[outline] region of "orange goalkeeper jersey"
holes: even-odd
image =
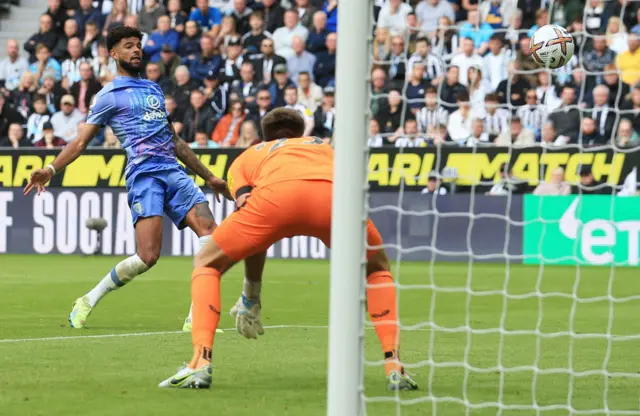
[[[227,175],[227,181],[232,195],[236,198],[254,188],[264,187],[275,183],[293,180],[325,180],[332,181],[333,175],[333,149],[319,138],[309,137],[291,139],[280,139],[255,145],[244,151],[232,164]]]

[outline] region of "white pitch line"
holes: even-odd
[[[50,337],[36,338],[6,339],[0,339],[0,344],[7,343],[18,343],[40,341],[59,341],[83,339],[95,339],[114,338],[137,337],[149,336],[182,334],[182,331],[162,331],[158,332],[125,333],[117,334],[108,334],[92,335],[70,336]],[[274,325],[270,326],[265,326],[264,329],[328,329],[328,326],[300,325]],[[235,328],[227,328],[223,331],[235,331]]]

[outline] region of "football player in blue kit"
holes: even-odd
[[[155,265],[160,255],[162,240],[162,226],[163,214],[167,215],[179,229],[189,227],[198,235],[200,248],[209,240],[216,225],[204,194],[177,161],[182,161],[189,169],[202,178],[215,193],[231,199],[226,182],[214,176],[199,160],[190,148],[176,133],[166,111],[163,92],[157,84],[139,77],[142,61],[142,32],[130,27],[117,27],[107,34],[107,48],[117,64],[117,77],[109,83],[96,95],[86,120],[86,124],[76,139],[68,144],[50,165],[33,172],[24,192],[25,196],[35,188],[39,194],[54,175],[76,160],[104,125],[110,126],[127,154],[126,184],[137,243],[137,253],[119,263],[89,292],[75,301],[68,321],[73,328],[83,328],[89,315],[98,303],[106,294],[123,286]],[[183,329],[190,332],[190,313]]]

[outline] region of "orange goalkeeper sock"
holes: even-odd
[[[381,345],[386,360],[385,365],[385,373],[388,374],[392,371],[397,370],[402,371],[402,366],[398,360],[399,340],[399,325],[397,313],[396,298],[396,291],[390,271],[378,271],[367,276],[367,297],[368,311]]]
[[[193,304],[192,309],[193,314],[192,319],[192,339],[194,351],[193,357],[189,365],[191,369],[199,368],[204,365],[210,363],[215,334],[220,318],[221,303],[220,296],[220,283],[221,275],[219,271],[215,269],[206,267],[198,267],[193,270],[191,288],[192,300]]]

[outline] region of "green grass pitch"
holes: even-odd
[[[90,318],[87,330],[71,330],[66,321],[72,301],[93,286],[119,259],[109,257],[31,256],[1,255],[0,266],[0,415],[325,415],[326,391],[328,288],[329,263],[316,261],[268,261],[263,292],[263,324],[271,326],[257,342],[244,339],[233,330],[215,336],[213,389],[206,391],[161,390],[155,386],[191,356],[190,335],[178,333],[189,305],[190,258],[163,258],[152,271],[104,299]],[[448,328],[464,327],[468,323],[478,334],[427,329],[403,331],[401,355],[421,388],[418,392],[391,393],[386,390],[381,366],[365,366],[364,393],[367,398],[387,400],[366,402],[366,415],[460,415],[465,414],[464,406],[451,400],[435,404],[428,396],[458,398],[474,405],[498,401],[507,406],[523,406],[502,411],[502,415],[536,415],[525,407],[571,404],[578,411],[605,408],[639,412],[640,340],[586,339],[585,334],[606,334],[609,326],[613,335],[628,336],[640,335],[639,300],[610,303],[607,294],[615,298],[640,295],[640,276],[635,268],[616,269],[610,287],[610,268],[545,267],[540,280],[538,266],[474,265],[470,274],[467,264],[402,263],[398,278],[401,322],[409,327],[428,322],[432,312],[435,324]],[[242,267],[236,267],[223,280],[223,310],[228,311],[241,291]],[[368,328],[365,339],[366,361],[377,362],[381,357],[374,331]],[[573,303],[571,296],[528,297],[519,295],[535,292],[538,281],[540,293],[576,294],[579,299],[603,297],[598,301]],[[542,334],[569,331],[571,321],[577,337],[571,344],[569,336],[535,337],[537,324]],[[496,415],[497,407],[473,408],[468,415]],[[232,319],[224,313],[220,327],[233,328]],[[567,415],[568,411],[561,408],[540,413],[546,415]],[[597,372],[605,367],[610,373],[628,373],[626,377],[612,374],[607,378]],[[573,368],[577,376],[545,370]],[[489,329],[502,328],[523,333],[501,334]],[[499,364],[506,368],[521,368],[500,375]],[[530,367],[536,364],[543,371],[536,376]],[[503,289],[512,296],[508,300],[498,292]],[[474,294],[457,290],[469,286]],[[470,372],[458,364],[468,362]],[[434,293],[431,283],[440,289]],[[479,372],[472,368],[491,369]]]

